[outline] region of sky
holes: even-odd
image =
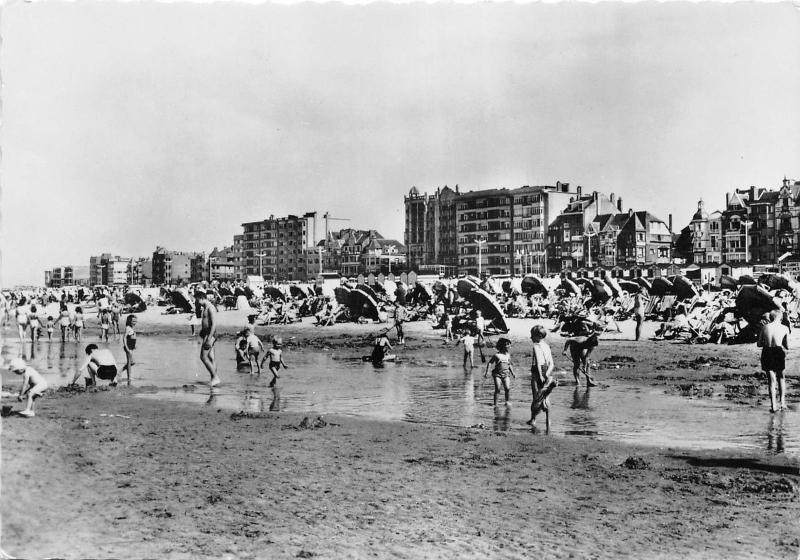
[[[677,230],[688,222],[701,196],[709,211],[723,207],[725,192],[751,185],[778,187],[784,175],[800,180],[800,11],[787,4],[640,3],[314,4],[17,2],[2,7],[0,59],[2,90],[0,234],[2,238],[1,286],[44,283],[44,270],[64,264],[88,265],[90,255],[148,256],[157,247],[197,252],[230,244],[244,222],[315,211],[350,220],[331,222],[331,227],[375,228],[387,238],[403,239],[405,195],[413,185],[427,193],[447,184],[465,190],[562,183],[621,195],[626,207],[649,210],[665,220],[672,212]]]

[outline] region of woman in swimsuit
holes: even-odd
[[[126,365],[122,367],[122,372],[127,371],[127,377],[128,385],[130,385],[133,364],[135,366],[134,351],[136,347],[136,333],[134,328],[137,321],[137,317],[131,313],[126,319],[125,334],[123,338],[123,346],[126,356]]]

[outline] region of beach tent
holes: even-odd
[[[540,294],[544,296],[548,296],[548,290],[537,276],[532,274],[528,274],[521,279],[520,284],[520,291],[524,294],[528,296],[536,294]]]
[[[744,285],[739,291],[735,299],[736,308],[738,312],[751,326],[758,326],[763,314],[779,308],[778,304],[775,302],[769,292],[760,286],[754,285]]]
[[[726,275],[722,275],[719,280],[719,285],[722,290],[726,290],[725,289],[733,291],[737,289],[738,285],[737,281],[733,277]]]
[[[502,332],[508,332],[508,328],[505,321],[504,313],[494,298],[484,290],[480,289],[476,289],[468,293],[466,298],[476,310],[480,310],[487,323],[490,321],[493,327]]]
[[[353,317],[364,317],[375,320],[379,320],[378,306],[376,300],[366,292],[358,288],[356,288],[349,291],[347,304]]]
[[[265,295],[273,299],[279,300],[285,302],[287,298],[285,293],[281,290],[275,286],[264,286],[263,290]]]
[[[681,299],[690,299],[697,296],[698,292],[693,282],[684,276],[676,276],[673,280],[673,293]]]
[[[671,281],[664,277],[658,277],[653,280],[652,285],[649,291],[651,295],[660,296],[668,295],[669,294],[673,294],[674,289],[674,285]]]
[[[193,305],[191,303],[188,296],[188,293],[178,290],[174,290],[169,293],[170,300],[174,306],[182,310],[183,312],[190,313],[194,311]]]

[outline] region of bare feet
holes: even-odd
[[[221,382],[221,380],[219,377],[215,376],[211,378],[210,385],[212,387],[218,386]]]

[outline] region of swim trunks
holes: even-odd
[[[105,365],[103,366],[99,366],[96,375],[99,378],[105,380],[110,380],[114,379],[117,375],[117,370],[116,366],[112,365]]]
[[[762,370],[767,371],[782,372],[785,368],[785,352],[783,348],[779,346],[775,347],[766,347],[762,348],[761,360]]]
[[[271,369],[275,369],[276,371],[280,369],[281,362],[276,362],[270,361],[269,364],[269,368]]]

